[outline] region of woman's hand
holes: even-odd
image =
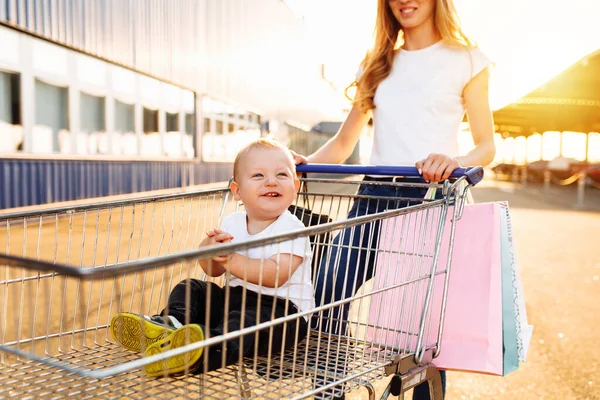
[[[308,162],[307,156],[301,155],[292,150],[290,150],[291,153],[293,157],[295,164],[296,165],[309,163]]]
[[[461,166],[458,160],[442,154],[430,154],[427,158],[414,164],[419,170],[426,182],[440,182],[449,178],[453,171]]]

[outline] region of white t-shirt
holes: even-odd
[[[242,255],[255,259],[267,259],[277,254],[292,254],[303,258],[302,262],[286,283],[277,288],[259,286],[245,281],[232,275],[229,282],[230,286],[244,286],[249,290],[266,295],[290,300],[301,311],[309,311],[315,307],[311,277],[311,266],[312,254],[309,237],[300,237],[293,240],[237,251]],[[221,226],[222,230],[228,232],[234,237],[231,243],[237,243],[259,238],[268,237],[304,228],[302,222],[287,210],[280,217],[264,230],[254,235],[248,234],[246,212],[235,212],[225,217]],[[282,265],[283,269],[288,265]]]
[[[470,80],[490,64],[490,60],[477,48],[467,49],[450,46],[440,41],[428,47],[414,51],[400,50],[395,56],[390,75],[379,84],[374,99],[375,107],[373,111],[374,129],[374,140],[370,163],[374,165],[404,165],[411,166],[433,153],[440,153],[454,157],[459,156],[458,139],[458,130],[465,113],[462,95],[464,88]]]

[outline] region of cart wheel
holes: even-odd
[[[400,396],[402,387],[402,383],[400,378],[396,375],[394,375],[391,380],[390,383],[390,393],[394,396]]]

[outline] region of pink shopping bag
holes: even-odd
[[[440,354],[433,362],[441,369],[461,370],[499,375],[503,375],[500,227],[500,205],[493,203],[465,205],[463,216],[456,225]],[[435,242],[441,209],[430,209],[404,215],[383,221],[380,230],[379,250],[373,288],[375,292],[372,299],[366,340],[415,353],[422,319],[426,320],[421,346],[432,347],[436,345],[440,326],[443,291],[445,273],[438,274],[434,279],[427,313],[424,313],[435,251]],[[447,269],[449,241],[453,209],[450,208],[443,224],[443,233],[437,268],[438,273]],[[383,289],[398,286],[390,290]]]

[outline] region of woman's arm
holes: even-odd
[[[353,105],[352,109],[336,135],[315,152],[307,157],[295,154],[294,157],[297,164],[309,162],[312,163],[324,163],[337,164],[342,162],[351,156],[353,150],[360,137],[362,131],[370,117],[370,112],[362,112],[357,105]]]
[[[456,168],[471,166],[486,166],[493,161],[495,155],[494,132],[493,118],[489,102],[488,86],[489,78],[489,68],[485,68],[468,83],[463,93],[467,113],[475,147],[465,155],[453,158],[443,154],[431,154],[424,160],[417,162],[416,166],[421,172],[425,180],[429,182],[439,182],[447,179]]]
[[[494,128],[493,117],[489,102],[489,68],[485,68],[469,82],[465,88],[463,96],[465,101],[470,128],[475,146],[475,148],[465,155],[458,158],[459,163],[463,166],[476,166],[474,165],[487,166],[493,161],[496,152],[494,140]]]
[[[291,254],[278,254],[266,259],[258,259],[250,258],[238,253],[234,253],[222,259],[224,267],[227,270],[233,275],[250,283],[272,288],[279,287],[287,282],[303,261],[302,257]]]

